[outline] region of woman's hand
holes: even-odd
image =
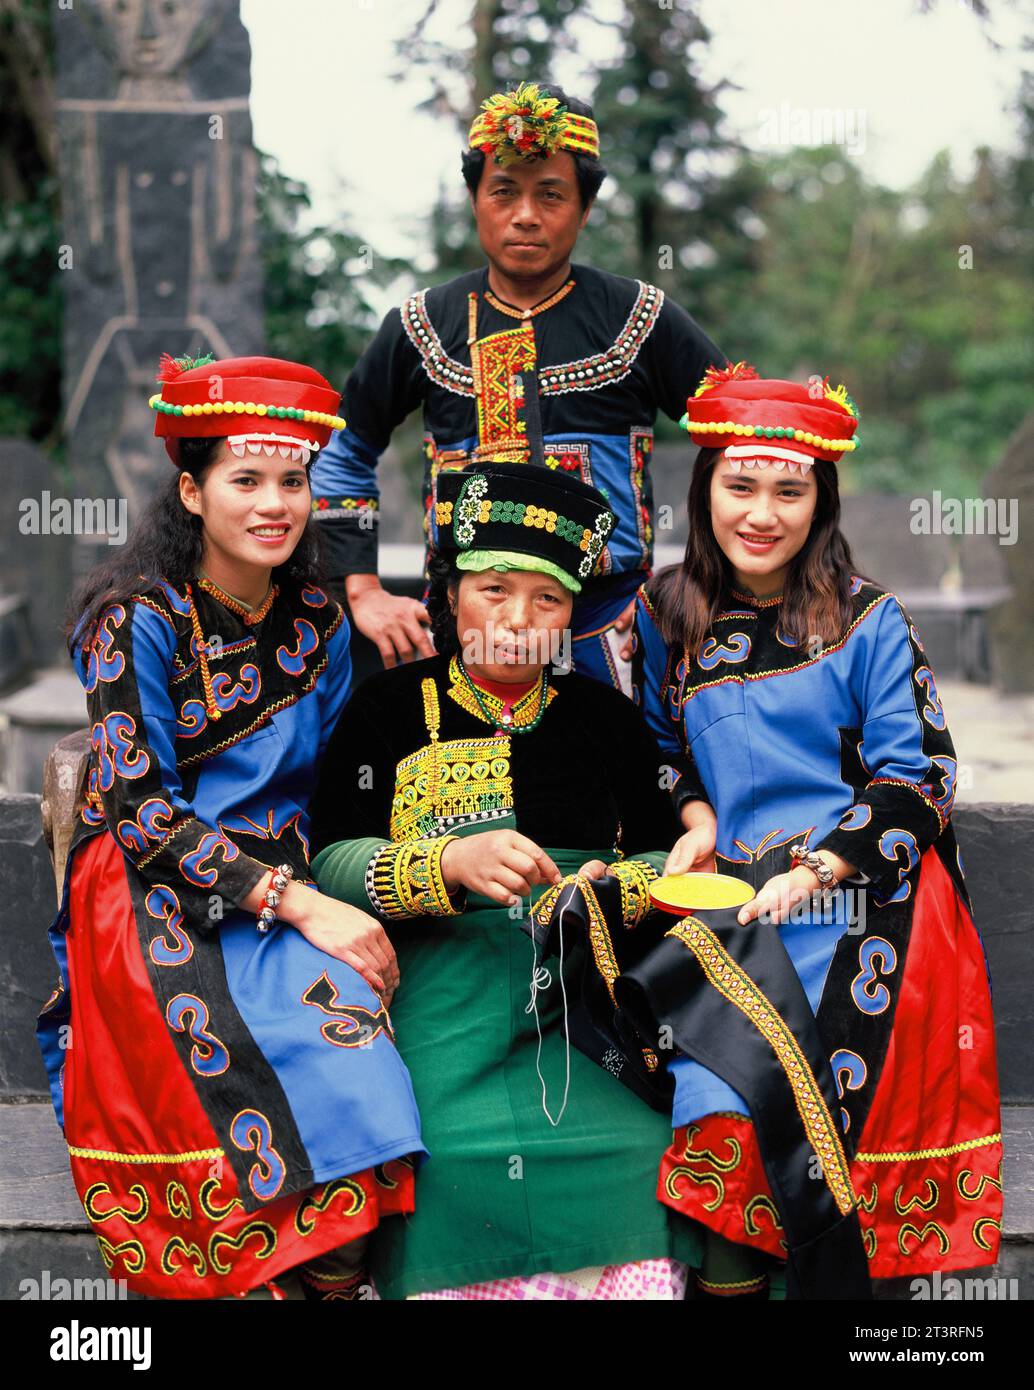
[[[677,840],[666,860],[663,871],[665,875],[694,872],[715,872],[715,860],[716,829],[708,825],[701,825],[688,831]]]
[[[680,818],[687,831],[676,842],[668,856],[663,871],[665,875],[691,872],[715,872],[715,851],[717,832],[717,817],[710,804],[701,800],[691,800],[683,803],[680,809]]]
[[[374,917],[352,906],[292,882],[282,895],[278,915],[293,926],[314,946],[355,969],[382,999],[388,1006],[399,982],[399,969],[394,949],[383,927]]]
[[[817,875],[803,863],[786,873],[773,876],[740,911],[738,921],[743,925],[764,914],[767,919],[777,924],[786,920],[792,908],[821,889],[822,885]],[[827,850],[819,850],[818,856],[832,872],[834,880],[832,887],[858,873],[856,866]]]
[[[777,875],[768,880],[755,896],[740,911],[737,919],[740,924],[746,924],[761,917],[775,924],[785,923],[793,907],[813,896],[821,887],[818,876],[804,865],[795,868],[789,872]]]
[[[530,893],[535,885],[557,883],[563,878],[553,860],[530,839],[510,829],[483,832],[453,840],[444,849],[440,863],[443,878],[450,893],[462,886],[507,907]]]
[[[603,877],[608,871],[608,866],[602,861],[598,859],[588,860],[578,871],[579,876],[593,880]]]

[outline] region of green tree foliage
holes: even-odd
[[[305,362],[320,370],[333,384],[342,386],[348,369],[353,365],[379,321],[369,299],[369,290],[392,283],[407,267],[407,262],[381,257],[358,236],[342,227],[307,226],[310,198],[306,185],[283,174],[273,156],[261,155],[257,193],[258,210],[263,252],[265,324],[269,351],[278,357]]]
[[[861,408],[863,445],[844,474],[847,483],[865,490],[913,490],[932,487],[972,494],[1028,408],[1034,380],[1034,361],[1029,332],[1029,222],[1009,192],[1016,183],[1011,161],[981,151],[972,177],[957,179],[946,154],[939,155],[912,188],[894,192],[869,184],[840,148],[800,149],[764,161],[767,187],[755,206],[764,232],[754,241],[754,272],[749,294],[733,296],[721,281],[715,288],[711,325],[728,352],[751,359],[765,374],[801,378],[815,371],[846,383]]]
[[[845,474],[846,485],[864,490],[914,490],[918,487],[972,494],[1027,410],[1034,378],[1029,326],[1034,128],[1034,81],[1026,75],[1018,109],[1024,137],[1019,157],[981,151],[972,177],[959,179],[947,154],[938,155],[914,187],[896,192],[869,182],[840,146],[751,154],[724,135],[721,111],[722,84],[709,88],[699,76],[699,59],[711,36],[691,3],[645,4],[624,0],[609,28],[614,54],[576,94],[592,102],[601,131],[601,155],[610,173],[575,253],[578,259],[656,283],[697,317],[731,357],[752,360],[763,374],[801,378],[815,372],[846,382],[861,408],[863,446]],[[593,14],[577,0],[555,0],[531,10],[525,0],[473,0],[465,47],[421,38],[438,4],[429,0],[416,48],[406,45],[407,63],[426,73],[429,107],[455,120],[459,138],[482,97],[509,84],[550,75],[552,56],[573,51],[575,27]],[[457,170],[456,188],[444,184],[429,222],[438,282],[482,262]],[[455,70],[469,72],[466,107],[455,105]],[[675,429],[661,419],[661,435]]]
[[[815,371],[846,382],[861,409],[863,446],[843,475],[848,486],[866,490],[929,489],[971,495],[1028,408],[1034,379],[1029,317],[1034,239],[1034,75],[1025,74],[1017,105],[1022,144],[1016,156],[982,150],[973,173],[962,179],[942,153],[911,188],[899,191],[873,185],[840,147],[749,154],[723,133],[720,86],[707,87],[698,71],[710,35],[691,4],[660,5],[624,0],[606,23],[611,54],[576,94],[594,103],[609,177],[578,246],[578,259],[655,282],[693,313],[731,356],[753,361],[764,374],[802,378]],[[60,325],[59,227],[53,153],[52,54],[47,0],[0,5],[0,320],[0,432],[53,438],[59,411]],[[436,267],[423,282],[444,280],[481,262],[458,157],[469,120],[485,95],[526,78],[552,75],[558,58],[576,53],[579,32],[602,22],[586,0],[470,0],[470,25],[433,39],[438,0],[431,0],[400,57],[426,83],[421,105],[454,123],[457,155],[425,220]],[[307,189],[263,155],[258,188],[269,352],[311,362],[340,384],[379,321],[369,295],[387,285],[399,299],[413,285],[404,262],[381,259],[343,222],[313,227]]]

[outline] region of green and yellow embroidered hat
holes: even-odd
[[[519,567],[550,573],[575,593],[597,568],[607,540],[617,521],[602,493],[569,474],[536,465],[487,462],[463,470],[446,470],[438,474],[434,509],[435,549],[463,569]],[[521,558],[534,563],[521,564]]]

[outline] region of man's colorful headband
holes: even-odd
[[[754,367],[742,362],[723,368],[709,368],[694,395],[687,402],[687,411],[680,422],[700,447],[725,450],[729,458],[748,467],[772,463],[774,467],[806,472],[816,459],[833,462],[854,451],[862,442],[855,436],[859,412],[842,385],[833,390],[826,379],[805,384],[773,379],[760,379]]]
[[[233,452],[241,458],[246,450],[256,454],[262,447],[271,456],[275,449],[300,450],[304,460],[328,443],[332,430],[344,428],[345,420],[337,414],[341,396],[320,373],[308,366],[279,359],[256,357],[215,360],[209,355],[195,359],[163,354],[157,378],[163,388],[148,401],[155,414],[155,435],[164,438],[171,460],[178,462],[176,440],[183,437],[226,437]]]
[[[513,91],[496,94],[486,99],[469,132],[469,146],[488,155],[494,153],[499,164],[504,166],[523,161],[545,159],[562,149],[599,158],[599,137],[597,123],[590,118],[572,113],[557,99],[541,91],[538,84],[521,83]]]

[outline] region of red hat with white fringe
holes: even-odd
[[[680,423],[700,447],[720,449],[735,468],[773,468],[806,474],[817,459],[835,463],[859,447],[857,408],[843,385],[831,388],[827,378],[814,378],[807,384],[758,377],[756,369],[743,361],[724,368],[709,368],[693,397],[688,399],[686,412]]]
[[[343,428],[347,422],[337,414],[341,396],[320,373],[305,365],[268,357],[245,357],[217,360],[211,356],[174,358],[163,353],[156,379],[163,384],[161,390],[150,398],[149,405],[156,412],[155,435],[164,438],[166,450],[174,463],[178,463],[176,440],[186,437],[224,437],[236,457],[264,452],[269,456],[278,451],[284,458],[307,464],[312,455],[327,444],[333,430]]]

